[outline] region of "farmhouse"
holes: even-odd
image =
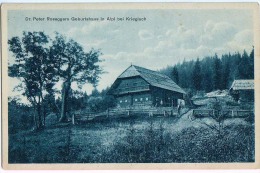
[[[123,107],[146,106],[156,106],[171,107],[177,106],[179,99],[183,99],[185,91],[181,88],[171,79],[167,76],[158,72],[143,68],[135,65],[132,65],[126,69],[115,81],[108,92],[108,94],[113,95],[116,99],[118,107]]]
[[[234,81],[231,86],[229,90],[229,92],[233,98],[237,101],[254,101],[254,80],[234,80]]]

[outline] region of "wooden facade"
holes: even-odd
[[[185,92],[173,81],[167,76],[160,73],[137,66],[132,65],[124,71],[116,80],[108,92],[108,94],[112,95],[116,98],[118,107],[124,107],[145,106],[156,106],[173,107],[177,106],[178,99],[183,99]]]
[[[235,101],[246,101],[246,102],[250,101],[250,102],[254,101],[254,80],[234,80],[234,81],[231,86],[229,90],[230,95],[234,98]]]

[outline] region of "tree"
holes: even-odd
[[[48,36],[41,32],[23,32],[23,35],[21,39],[18,37],[14,37],[9,40],[8,39],[9,49],[13,54],[16,62],[9,66],[9,76],[19,78],[22,82],[22,84],[18,86],[24,91],[23,95],[27,97],[28,101],[33,105],[35,113],[34,119],[35,123],[35,128],[39,129],[43,127],[43,107],[42,105],[44,97],[44,92],[49,92],[54,85],[57,80],[54,75],[53,69],[51,65],[53,60],[49,57],[49,50],[48,46],[49,40]]]
[[[91,111],[97,112],[101,110],[102,110],[103,102],[103,100],[101,96],[95,96],[97,97],[93,96],[89,96],[91,97],[88,99],[88,105]]]
[[[179,76],[177,66],[174,66],[172,72],[173,79],[176,84],[179,84]]]
[[[221,68],[222,70],[221,65],[221,61],[218,57],[216,53],[215,55],[214,60],[214,67],[213,82],[213,88],[214,90],[219,89],[221,89]]]
[[[95,89],[93,89],[91,94],[89,95],[95,97],[96,97],[100,96],[100,92],[98,91],[96,87],[93,88]]]
[[[113,96],[109,95],[106,94],[109,89],[109,87],[105,89],[103,89],[100,93],[95,87],[93,90],[87,102],[87,104],[90,109],[91,110],[95,112],[104,111],[106,111],[108,109],[116,106],[116,100]]]
[[[212,90],[213,88],[212,83],[213,85],[212,79],[213,81],[212,77],[213,75],[212,64],[213,64],[212,61],[212,57],[207,57],[201,60],[201,64],[202,80],[202,84],[203,82],[202,89],[207,92],[213,91]]]
[[[192,73],[193,79],[193,85],[196,90],[201,90],[201,83],[202,79],[201,72],[201,67],[199,59],[197,57],[197,59],[194,66],[193,71],[193,75]]]
[[[193,88],[193,78],[192,74],[193,72],[194,62],[193,60],[188,62],[184,59],[185,60],[181,63],[183,64],[177,64],[178,74],[179,78],[179,82],[178,85],[184,88],[188,88],[191,87]]]
[[[54,113],[56,116],[56,120],[58,120],[58,115],[59,117],[60,110],[55,99],[55,96],[53,91],[52,93],[50,93],[46,94],[43,100],[43,110],[44,118],[43,122],[45,126],[45,117],[48,115],[46,114]]]
[[[244,51],[241,58],[240,64],[238,66],[238,70],[239,78],[242,79],[249,79],[250,77],[250,73],[248,69],[250,66],[250,62],[249,57],[246,51],[244,49]]]
[[[68,104],[69,94],[71,90],[71,83],[74,82],[78,84],[80,89],[84,83],[88,82],[94,85],[98,83],[99,76],[102,72],[102,70],[98,63],[102,60],[99,59],[101,52],[98,50],[91,49],[87,54],[83,49],[84,48],[72,39],[68,40],[62,35],[56,33],[56,36],[51,48],[51,55],[56,61],[55,66],[58,70],[58,76],[62,79],[63,83],[62,88],[62,100],[61,113],[60,122],[67,121],[67,113],[69,105]]]
[[[248,78],[250,79],[254,79],[254,46],[250,54],[249,59],[249,69],[248,72],[249,70],[249,74]]]
[[[228,55],[223,55],[222,58],[222,67],[223,65],[222,77],[221,88],[224,89],[228,89],[229,85],[230,77],[230,66],[231,58],[230,54]]]
[[[190,89],[198,88],[207,92],[218,89],[227,89],[232,84],[235,79],[254,79],[254,47],[249,55],[248,55],[246,51],[241,55],[239,52],[223,54],[220,59],[216,54],[213,56],[207,56],[203,58],[198,62],[193,60],[189,61],[184,61],[173,66],[169,66],[161,71],[163,73],[169,76],[174,80],[173,73],[173,68],[177,67],[178,71],[178,77],[179,81],[178,85],[183,88]],[[197,71],[198,63],[200,66],[201,76]],[[204,84],[199,87],[194,85],[196,83]],[[201,82],[197,81],[196,78],[200,79],[201,77]]]

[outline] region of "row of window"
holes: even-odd
[[[150,99],[147,97],[146,96],[145,101],[148,101]],[[143,101],[143,98],[140,98],[140,101]],[[135,99],[135,101],[138,101],[138,99]]]
[[[147,96],[144,100],[144,98],[140,98],[140,101],[144,101],[142,100],[148,101],[149,99]],[[136,102],[139,100],[137,98],[133,100]],[[120,100],[120,103],[122,103],[123,101],[124,100]],[[127,98],[124,102],[127,102],[128,102]]]

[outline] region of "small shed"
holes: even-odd
[[[234,80],[234,81],[231,86],[229,90],[230,95],[237,101],[254,101],[254,80]]]

